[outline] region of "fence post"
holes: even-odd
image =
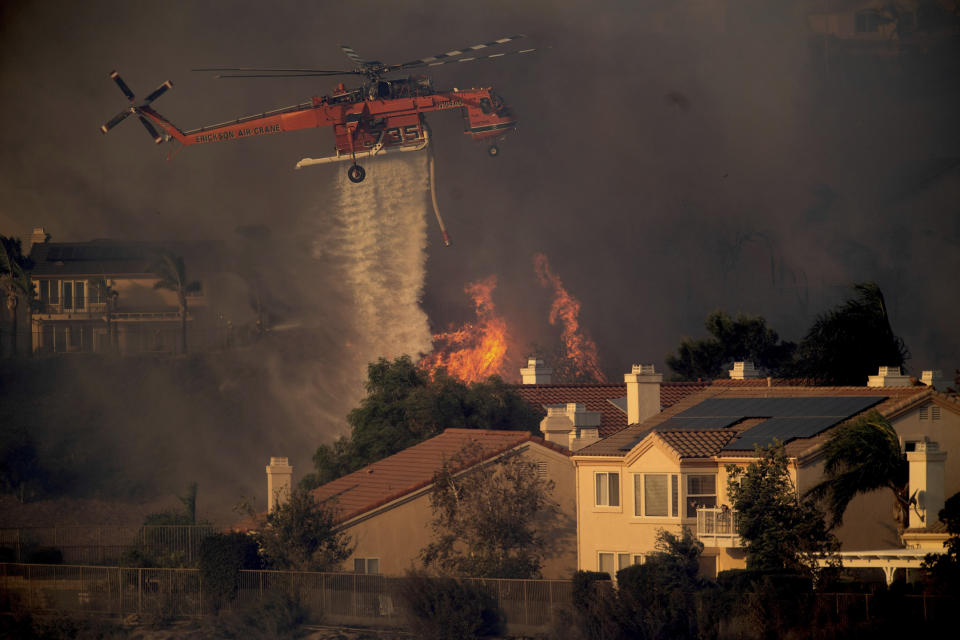
[[[527,580],[523,580],[523,586],[524,610],[524,621],[526,625],[530,625],[529,614],[529,608],[528,589]]]
[[[138,588],[137,611],[138,616],[141,614],[142,606],[142,568],[138,568]]]
[[[549,615],[549,620],[552,627],[554,620],[553,592],[553,581],[547,583],[548,585],[548,593]]]

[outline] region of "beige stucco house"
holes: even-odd
[[[402,575],[406,570],[420,566],[420,551],[432,541],[430,495],[434,473],[469,445],[480,447],[483,465],[504,456],[520,455],[536,464],[537,473],[555,483],[552,498],[559,505],[560,517],[541,532],[549,543],[542,571],[543,578],[568,579],[576,567],[574,472],[569,451],[524,431],[464,429],[448,429],[439,435],[322,486],[313,492],[316,497],[331,504],[338,514],[341,530],[350,536],[355,548],[341,569],[348,571]],[[471,468],[460,469],[458,473],[469,473]]]
[[[776,438],[785,443],[792,480],[800,492],[805,492],[822,478],[823,446],[832,428],[875,408],[893,424],[908,455],[935,440],[939,452],[960,457],[960,409],[955,396],[943,394],[926,385],[915,386],[897,370],[884,370],[865,387],[830,387],[798,386],[794,383],[744,377],[740,380],[720,381],[640,423],[575,451],[577,514],[577,568],[614,572],[654,551],[656,535],[660,528],[676,533],[688,526],[705,545],[701,566],[704,574],[745,566],[745,555],[736,530],[736,514],[728,506],[726,464],[747,465],[754,457],[754,444],[766,445]],[[837,533],[845,550],[887,548],[896,537],[890,492],[880,491],[855,499]],[[919,491],[916,509],[933,528],[944,498],[960,490],[960,465],[947,466],[941,491]]]

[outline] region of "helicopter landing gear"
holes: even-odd
[[[347,174],[350,181],[354,183],[359,183],[363,181],[365,177],[366,173],[364,168],[357,164],[353,164],[348,170]]]
[[[487,151],[488,155],[491,157],[495,157],[499,155],[499,148],[495,145],[490,145]]]

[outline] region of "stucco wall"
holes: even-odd
[[[388,575],[402,575],[408,568],[421,566],[419,559],[420,550],[433,540],[430,525],[433,516],[427,488],[368,514],[366,519],[358,518],[345,529],[356,545],[354,552],[343,564],[344,571],[354,571],[354,558],[379,558],[379,572]],[[521,446],[523,456],[535,462],[545,462],[547,466],[547,477],[554,482],[553,498],[559,505],[559,518],[549,523],[549,528],[541,527],[540,531],[547,542],[547,552],[542,569],[542,577],[550,579],[565,579],[570,577],[576,567],[576,536],[574,476],[573,466],[569,457],[536,444]]]

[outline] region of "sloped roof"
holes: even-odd
[[[614,402],[626,398],[626,383],[608,383],[606,384],[542,384],[518,385],[514,387],[521,397],[537,410],[543,412],[546,406],[573,403],[584,404],[587,411],[602,413],[602,418],[599,433],[601,438],[614,434],[627,426],[627,414]],[[706,382],[667,382],[660,385],[661,407],[670,407],[685,397],[707,388],[710,384]]]
[[[638,425],[628,426],[623,430],[579,450],[576,456],[623,456],[644,437],[652,431],[658,431],[662,435],[671,434],[671,445],[679,451],[705,451],[703,438],[698,435],[689,436],[683,434],[700,433],[696,431],[660,430],[660,426],[672,418],[710,398],[771,398],[877,396],[885,398],[873,407],[883,415],[890,416],[903,410],[936,393],[926,387],[873,388],[861,387],[767,386],[764,380],[764,386],[716,384],[687,397],[655,416]],[[806,452],[826,439],[827,431],[808,438],[798,438],[787,443],[786,450],[788,455],[795,456]],[[720,431],[733,431],[735,435],[757,425],[756,421],[743,421]],[[740,453],[732,450],[731,455],[750,455],[753,447]],[[726,442],[713,452],[705,455],[717,455]]]
[[[49,242],[33,244],[29,257],[35,262],[31,276],[101,276],[142,274],[146,277],[157,277],[149,271],[156,263],[165,247],[145,242],[125,242],[110,240],[96,240],[87,242],[63,243]]]
[[[657,434],[665,443],[675,450],[681,458],[701,458],[716,455],[727,443],[737,435],[736,431],[728,430],[710,430],[708,431],[683,431],[661,432]]]
[[[347,521],[429,485],[445,460],[449,460],[471,443],[476,443],[480,449],[481,460],[486,460],[526,442],[531,442],[569,456],[569,450],[539,438],[526,431],[516,431],[451,428],[432,438],[321,486],[312,492],[319,501],[331,500],[340,522]]]

